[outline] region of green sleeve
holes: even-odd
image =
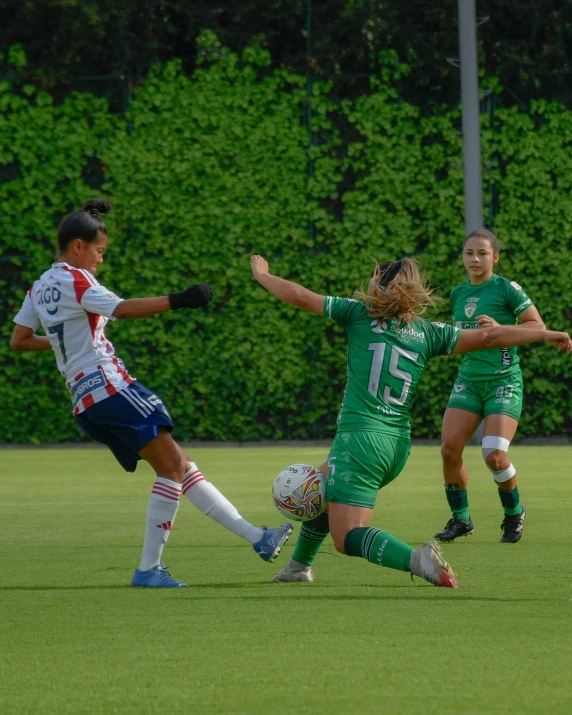
[[[324,300],[324,317],[330,318],[343,327],[347,328],[357,320],[358,320],[364,309],[364,304],[353,299],[336,297],[330,296],[326,296]]]
[[[506,289],[508,306],[515,316],[519,316],[523,312],[534,305],[531,300],[519,284],[513,281],[508,283]]]
[[[452,325],[439,322],[427,322],[426,327],[427,344],[429,351],[429,357],[432,357],[451,354],[456,346],[460,336],[460,329]]]

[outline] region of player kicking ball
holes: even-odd
[[[366,290],[356,291],[356,300],[319,295],[299,285],[272,275],[265,258],[257,255],[250,258],[254,277],[268,291],[284,302],[335,321],[345,329],[348,340],[348,362],[346,391],[338,418],[338,429],[327,460],[326,513],[303,524],[292,559],[273,579],[277,581],[313,581],[312,564],[329,531],[339,552],[364,559],[374,564],[411,573],[437,586],[457,588],[455,573],[444,559],[437,542],[429,542],[416,549],[387,532],[370,526],[377,493],[397,477],[404,467],[410,452],[409,403],[428,360],[438,356],[519,345],[545,340],[570,354],[572,343],[567,333],[502,326],[484,327],[480,330],[461,330],[454,326],[425,320],[420,317],[433,302],[428,287],[424,285],[416,262],[408,258],[377,264]]]
[[[162,563],[162,553],[176,518],[181,494],[203,513],[233,533],[248,541],[263,560],[274,561],[292,530],[290,522],[273,529],[256,527],[241,517],[237,510],[203,475],[172,438],[173,422],[162,400],[129,374],[104,333],[109,319],[139,319],[172,310],[205,307],[212,298],[212,287],[197,283],[181,292],[159,297],[123,300],[100,285],[94,276],[99,265],[103,263],[108,238],[106,226],[100,215],[110,211],[110,204],[103,200],[91,200],[79,211],[65,217],[58,229],[59,259],[31,287],[14,321],[16,326],[11,339],[11,348],[18,351],[54,350],[58,368],[64,377],[71,397],[74,418],[89,437],[108,446],[122,467],[129,472],[134,472],[139,459],[145,459],[157,474],[149,499],[145,537],[141,561],[133,576],[132,587],[173,588],[188,586],[171,576]],[[46,336],[34,334],[42,326]]]

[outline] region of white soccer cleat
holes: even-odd
[[[458,588],[458,584],[453,570],[443,557],[441,550],[437,542],[433,541],[424,544],[413,551],[410,558],[410,566],[411,574],[422,578],[436,586],[451,588]]]
[[[314,581],[314,576],[312,567],[290,559],[286,565],[272,578],[272,582],[310,582]]]

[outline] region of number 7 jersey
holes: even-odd
[[[78,414],[98,402],[117,393],[134,381],[115,354],[113,346],[105,337],[105,328],[115,309],[122,300],[104,287],[86,270],[75,268],[63,262],[56,263],[37,280],[28,292],[20,310],[14,319],[15,323],[35,331],[41,326],[48,337],[56,358],[58,368],[64,377],[71,395],[74,414]]]
[[[327,296],[324,303],[324,316],[332,319],[345,329],[348,341],[347,383],[338,419],[338,429],[342,431],[374,431],[399,436],[410,437],[409,405],[413,393],[429,360],[435,356],[451,354],[456,345],[461,331],[455,326],[417,318],[411,323],[398,325],[394,319],[381,322],[372,319],[363,303],[354,300]]]

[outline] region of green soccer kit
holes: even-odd
[[[416,318],[412,323],[398,325],[394,319],[380,322],[372,319],[363,303],[350,299],[326,297],[324,303],[324,316],[334,320],[345,329],[348,341],[347,383],[338,419],[338,430],[329,455],[328,466],[327,501],[373,508],[378,490],[397,477],[405,465],[410,449],[410,431],[409,408],[412,395],[426,365],[432,357],[451,354],[456,345],[461,331],[455,326]]]
[[[523,393],[522,376],[516,347],[467,353],[463,356],[458,375],[452,390],[447,407],[461,409],[486,417],[491,414],[505,414],[519,420],[522,409]],[[519,315],[534,304],[518,284],[494,274],[485,284],[473,285],[468,281],[457,286],[451,291],[450,300],[453,318],[457,327],[463,329],[480,329],[476,319],[481,315],[487,315],[502,325],[515,325]]]

